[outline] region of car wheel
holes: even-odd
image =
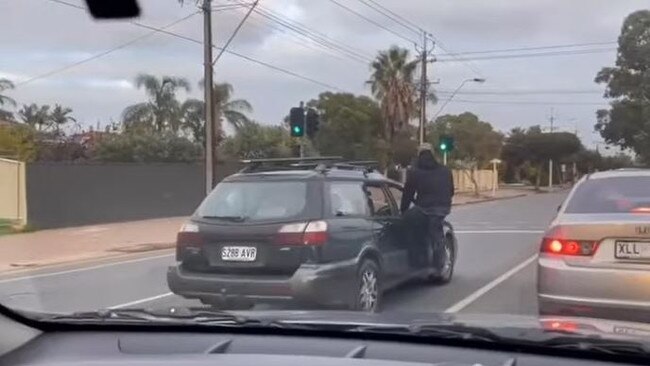
[[[446,236],[444,245],[441,253],[444,257],[442,261],[442,268],[436,269],[435,273],[428,277],[428,281],[433,284],[446,284],[450,282],[452,278],[455,264],[455,247],[453,242],[453,238]]]
[[[357,284],[354,296],[354,304],[353,309],[358,311],[371,312],[378,312],[381,304],[381,299],[380,272],[379,267],[373,260],[364,260],[359,268],[357,275]]]

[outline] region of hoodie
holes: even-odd
[[[450,170],[436,161],[431,151],[425,150],[420,152],[414,166],[408,171],[403,193],[400,207],[402,212],[407,211],[412,201],[425,211],[432,211],[449,213],[451,206],[454,189],[453,177]]]

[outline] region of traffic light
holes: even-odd
[[[438,147],[441,152],[445,152],[447,153],[451,152],[454,148],[454,139],[452,136],[444,135],[439,138],[439,142]]]
[[[313,109],[307,109],[306,120],[305,124],[306,126],[306,132],[307,136],[311,139],[315,139],[314,138],[319,129],[320,122],[318,113]]]
[[[295,107],[290,109],[290,135],[293,137],[301,137],[304,135],[305,115],[304,109],[300,107]]]

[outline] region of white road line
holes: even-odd
[[[502,230],[496,229],[494,230],[454,230],[454,234],[540,234],[544,233],[544,230]]]
[[[85,271],[98,269],[117,265],[134,263],[174,256],[174,252],[169,254],[161,255],[116,262],[106,263],[104,264],[61,271],[45,273],[37,274],[30,276],[25,276],[6,279],[0,280],[0,284],[13,282],[26,280],[30,280],[45,277],[61,275]]]
[[[172,291],[166,293],[150,297],[137,300],[125,303],[112,306],[107,309],[116,309],[128,307],[156,300],[167,297],[173,295]]]
[[[511,277],[536,260],[539,254],[535,254],[527,259],[479,289],[460,301],[445,310],[445,313],[455,313],[463,309],[494,288]]]

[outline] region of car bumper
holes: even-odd
[[[231,302],[258,303],[293,302],[331,307],[337,307],[348,306],[351,302],[351,296],[356,285],[356,265],[354,261],[333,264],[319,265],[302,265],[292,276],[248,275],[236,275],[190,272],[185,269],[180,265],[169,267],[167,273],[168,286],[173,293],[187,298],[191,298],[213,303]]]
[[[585,316],[631,320],[650,319],[650,270],[619,270],[573,266],[567,264],[560,258],[554,258],[540,257],[538,263],[538,301],[540,313],[545,314],[577,316]]]

